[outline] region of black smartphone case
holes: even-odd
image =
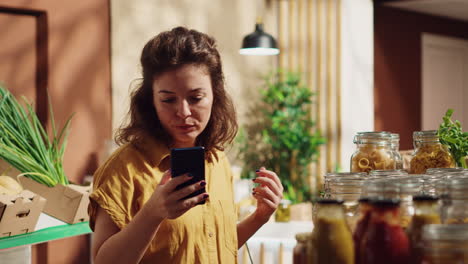
[[[172,177],[180,176],[187,173],[191,173],[194,177],[192,179],[176,187],[177,190],[200,181],[205,179],[205,152],[204,147],[192,147],[190,148],[177,148],[171,149],[171,171]],[[206,191],[205,186],[199,190],[194,192],[183,199],[185,199],[196,196]],[[204,201],[199,204],[203,204],[206,202]]]

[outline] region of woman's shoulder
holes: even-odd
[[[135,147],[131,143],[127,143],[122,145],[116,149],[98,169],[95,173],[95,176],[100,175],[106,172],[116,172],[125,168],[128,164],[136,161],[141,156]]]

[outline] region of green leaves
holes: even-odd
[[[465,158],[468,154],[468,132],[463,132],[461,124],[457,119],[454,123],[451,119],[454,109],[448,109],[438,130],[439,139],[442,144],[446,145],[454,158],[458,166],[468,168]]]
[[[292,72],[285,72],[284,79],[280,78],[281,72],[265,77],[265,86],[262,92],[261,104],[257,106],[259,114],[253,124],[247,124],[242,134],[240,151],[244,164],[243,177],[251,176],[253,171],[260,166],[264,166],[275,171],[280,178],[285,189],[285,197],[296,203],[311,200],[311,194],[308,167],[318,153],[318,147],[326,142],[319,131],[315,129],[315,125],[310,116],[313,94],[309,88],[301,84],[300,75]]]
[[[50,117],[52,124],[52,133],[51,140],[45,129],[40,122],[31,104],[23,98],[26,107],[22,107],[13,95],[6,89],[0,85],[0,158],[4,160],[28,177],[38,182],[52,187],[58,183],[64,184],[68,184],[68,180],[65,175],[62,164],[71,117],[67,121],[65,125],[58,134],[56,129],[52,107],[49,107]]]

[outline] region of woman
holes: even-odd
[[[254,182],[259,184],[252,193],[257,200],[257,210],[242,222],[237,223],[233,198],[233,180],[228,161],[223,151],[225,144],[232,142],[237,130],[234,108],[231,100],[226,93],[220,57],[213,38],[196,31],[178,27],[158,35],[145,45],[141,57],[143,76],[142,84],[132,94],[130,110],[130,122],[118,132],[116,139],[122,145],[95,174],[93,191],[90,197],[90,224],[94,232],[92,247],[92,256],[96,263],[236,263],[237,251],[273,214],[282,198],[283,188],[276,174],[263,168],[258,169]],[[176,186],[190,180],[190,174],[172,178],[170,174],[170,148],[204,146],[206,151],[205,164],[205,180],[176,191]],[[207,191],[191,198],[183,198],[204,186]]]

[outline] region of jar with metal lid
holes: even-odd
[[[399,191],[398,186],[392,185],[393,177],[369,177],[365,182],[362,191],[361,197],[370,198],[379,198],[394,199],[398,198]]]
[[[329,182],[337,180],[343,178],[364,178],[368,176],[367,173],[363,172],[329,172],[324,175],[324,187],[323,185],[324,197],[322,198],[330,198],[330,186]]]
[[[417,131],[413,133],[413,141],[415,152],[410,162],[410,174],[424,174],[428,168],[455,168],[455,162],[447,147],[440,143],[438,134],[436,130],[431,130],[429,131]]]
[[[342,202],[337,200],[329,199],[319,199],[317,202],[317,217],[312,234],[312,243],[313,249],[312,253],[313,259],[312,263],[346,264],[350,264],[354,263],[354,248],[352,236],[346,222]]]
[[[355,251],[355,263],[357,264],[361,263],[360,261],[361,247],[362,241],[364,237],[364,232],[366,231],[370,221],[371,213],[371,206],[369,198],[361,198],[359,201],[359,210],[357,218],[358,218],[355,230],[352,232],[353,236],[354,245]]]
[[[391,133],[391,148],[393,152],[396,164],[396,169],[401,170],[403,169],[403,160],[401,155],[400,152],[399,146],[400,138],[399,134],[395,133]]]
[[[452,168],[429,168],[426,170],[426,174],[431,175],[442,175],[448,173],[449,173],[468,172],[468,169],[467,169],[460,167],[456,167]]]
[[[468,225],[458,225],[436,224],[423,226],[422,237],[422,250],[423,254],[422,259],[423,259],[422,263],[427,264],[457,264],[468,263]]]
[[[362,192],[362,188],[367,177],[367,175],[363,177],[356,176],[350,177],[335,177],[329,180],[330,194],[330,198],[333,199],[342,200],[345,212],[345,216],[346,220],[351,232],[353,232],[357,221],[358,203]]]
[[[452,204],[452,200],[461,200],[461,202],[455,202],[456,206],[452,211],[451,215],[457,214],[456,211],[460,211],[456,208],[461,206],[461,211],[463,211],[464,204],[463,200],[468,200],[464,198],[464,192],[468,190],[458,179],[468,177],[468,170],[453,170],[446,169],[442,172],[435,172],[431,175],[426,176],[429,177],[437,177],[438,179],[434,180],[435,194],[440,197],[441,203],[441,218],[444,223],[446,222],[448,218],[447,213]],[[453,179],[455,182],[452,183]],[[453,190],[453,193],[450,191]],[[450,221],[454,221],[453,219]],[[456,185],[460,184],[459,186]]]
[[[468,224],[468,177],[464,176],[453,178],[448,178],[448,197],[450,201],[446,206],[444,214],[444,223],[449,224]]]
[[[376,177],[380,178],[383,177],[402,176],[406,176],[408,175],[407,171],[401,169],[397,169],[395,170],[374,170],[370,171],[369,176],[370,177]]]
[[[396,189],[398,193],[398,197],[400,201],[400,224],[402,228],[406,229],[408,226],[414,214],[414,210],[413,197],[422,194],[423,184],[422,175],[410,175],[412,176],[404,177],[394,178],[390,181],[389,185]]]
[[[421,253],[422,245],[422,228],[427,225],[432,224],[440,224],[441,222],[439,211],[438,197],[427,195],[418,195],[413,197],[414,210],[414,214],[408,227],[407,231],[411,246],[412,250],[412,259],[411,263],[421,263],[422,257],[422,251]]]
[[[353,154],[351,158],[351,172],[364,172],[368,173],[372,170],[381,170],[396,169],[395,157],[391,148],[391,135],[387,132],[358,132],[354,139],[357,149]]]
[[[281,200],[275,213],[275,221],[278,222],[289,222],[291,218],[291,211],[290,207],[291,205],[291,201],[286,199],[282,199],[284,200]]]
[[[311,236],[312,232],[308,232],[304,233],[299,233],[295,235],[296,241],[297,241],[296,245],[293,250],[293,264],[308,264],[312,263],[308,260],[311,258],[309,251],[308,253],[308,248],[309,248],[308,244],[310,241]]]
[[[410,253],[409,242],[407,236],[399,224],[399,201],[396,199],[371,199],[371,213],[370,220],[361,242],[360,253],[359,257],[360,263],[367,264],[383,264],[406,263],[410,263]]]

